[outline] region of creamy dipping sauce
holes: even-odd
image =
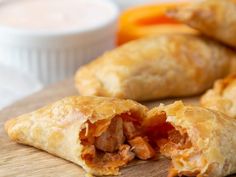
[[[31,30],[54,30],[83,30],[92,28],[104,23],[110,20],[117,12],[109,5],[111,4],[102,3],[103,0],[40,0],[11,0],[7,2],[0,3],[0,26],[3,26],[17,28]]]

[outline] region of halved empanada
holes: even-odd
[[[213,89],[208,90],[201,98],[201,105],[207,108],[208,108],[222,112],[236,119],[236,75],[233,75],[229,76],[224,79],[219,80],[215,82]]]
[[[11,139],[18,142],[36,147],[73,162],[83,167],[89,173],[97,175],[111,175],[118,174],[119,167],[124,166],[136,156],[141,159],[149,159],[155,155],[154,151],[148,142],[148,138],[142,137],[140,129],[143,119],[146,116],[147,108],[137,103],[130,100],[122,100],[109,98],[95,97],[69,97],[31,113],[23,115],[14,119],[8,121],[5,125],[6,130]]]
[[[231,46],[236,47],[236,35],[235,37],[236,29],[236,0],[201,0],[187,6],[181,7],[177,7],[171,10],[166,14],[177,19],[187,24],[203,33],[208,36],[218,40],[222,42]]]
[[[225,114],[201,107],[184,106],[182,102],[176,102],[176,103],[166,106],[161,105],[160,107],[152,109],[148,114],[147,120],[146,118],[143,126],[152,144],[156,144],[160,149],[160,152],[164,155],[172,159],[173,168],[171,169],[168,177],[173,177],[178,175],[182,176],[213,177],[221,177],[236,173],[236,159],[235,155],[236,151],[236,123],[235,119],[226,116]]]
[[[141,101],[170,97],[188,96],[198,94],[211,87],[216,79],[221,78],[230,73],[232,68],[236,68],[234,63],[236,60],[235,53],[223,46],[215,42],[202,37],[191,35],[181,35],[166,35],[155,37],[147,38],[131,42],[118,48],[106,53],[102,56],[89,64],[79,69],[75,77],[75,84],[81,95],[91,95],[124,98],[128,98]]]

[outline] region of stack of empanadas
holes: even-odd
[[[236,36],[235,38],[236,30],[236,0],[202,0],[195,3],[188,5],[184,7],[180,7],[173,9],[168,12],[169,16],[173,17],[187,24],[203,33],[203,34],[221,42],[234,48],[236,47]],[[208,108],[220,111],[232,117],[236,118],[236,86],[235,75],[226,78],[222,80],[216,82],[213,89],[209,90],[201,99],[201,105]]]
[[[236,65],[235,52],[211,39],[207,39],[203,36],[185,35],[174,34],[172,35],[165,35],[143,39],[132,42],[106,53],[94,61],[86,65],[79,69],[75,77],[75,85],[81,95],[98,96],[104,96],[133,99],[140,101],[164,98],[190,96],[200,94],[213,85],[214,81],[227,75],[231,72],[235,72]],[[202,1],[185,6],[178,7],[169,11],[169,15],[190,25],[198,30],[205,35],[231,46],[236,47],[236,2],[233,0],[200,0]]]
[[[169,177],[179,175],[192,176],[203,177],[201,176],[219,177],[231,174],[236,172],[236,159],[233,154],[236,152],[236,121],[222,113],[200,107],[184,106],[182,102],[177,102],[171,105],[166,106],[162,105],[149,111],[143,106],[133,101],[99,97],[69,97],[31,113],[23,115],[14,119],[8,121],[5,125],[6,130],[11,139],[17,142],[33,146],[73,162],[81,166],[89,173],[97,175],[114,175],[118,174],[119,167],[125,166],[129,162],[136,156],[141,159],[146,160],[156,156],[159,152],[167,157],[172,159],[173,168],[169,172]]]

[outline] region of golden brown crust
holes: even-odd
[[[212,110],[201,107],[184,106],[182,102],[177,102],[167,106],[161,106],[157,108],[157,112],[164,111],[167,116],[167,122],[174,126],[176,130],[182,133],[186,132],[191,141],[192,145],[191,147],[178,151],[178,153],[171,157],[174,168],[180,174],[186,175],[191,174],[196,174],[197,177],[207,176],[212,177],[221,177],[226,176],[232,174],[236,172],[236,159],[234,155],[235,153],[236,138],[235,134],[236,124],[236,120],[223,114]]]
[[[236,39],[235,35],[236,29],[236,13],[235,15],[236,7],[236,0],[202,0],[199,2],[197,2],[185,7],[178,7],[169,11],[168,15],[177,19],[185,23],[198,30],[204,34],[208,36],[218,40],[224,43],[233,47],[236,47]]]
[[[201,105],[204,107],[219,111],[226,114],[231,117],[236,118],[236,75],[231,75],[223,79],[216,81],[213,88],[207,91],[201,98]]]
[[[75,97],[66,98],[43,108],[28,114],[26,114],[10,120],[5,124],[5,128],[8,134],[11,139],[20,143],[31,145],[38,148],[73,162],[83,167],[88,172],[97,175],[113,175],[118,173],[118,168],[105,168],[90,166],[80,157],[84,148],[79,137],[80,131],[86,127],[86,122],[95,123],[101,120],[111,122],[112,118],[123,113],[131,112],[142,118],[146,115],[147,108],[131,100],[122,100],[110,98],[96,97]],[[110,124],[104,123],[107,127]]]
[[[215,42],[202,37],[191,35],[162,35],[162,36],[147,38],[131,42],[111,51],[106,53],[102,56],[89,64],[79,69],[75,77],[75,83],[77,88],[81,95],[92,95],[113,97],[124,98],[128,98],[141,101],[146,100],[151,100],[160,98],[186,96],[198,94],[211,87],[214,81],[227,75],[231,71],[230,67],[235,59],[235,54],[230,50]]]

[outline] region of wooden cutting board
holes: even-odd
[[[6,120],[13,117],[32,111],[45,105],[53,102],[64,97],[78,94],[74,88],[72,79],[67,81],[48,87],[39,92],[20,101],[0,111],[0,177],[81,177],[85,176],[84,170],[78,166],[65,160],[59,158],[37,149],[31,147],[18,144],[9,140],[5,132],[3,127]],[[168,168],[170,164],[170,161],[164,158],[160,158],[159,160],[146,162],[137,160],[121,170],[121,177],[166,177]],[[151,102],[143,103],[149,107],[153,107],[159,105],[159,103],[169,103],[175,100],[163,100],[156,102]],[[198,98],[197,97],[193,98],[187,98],[183,99],[186,104],[198,104]]]

